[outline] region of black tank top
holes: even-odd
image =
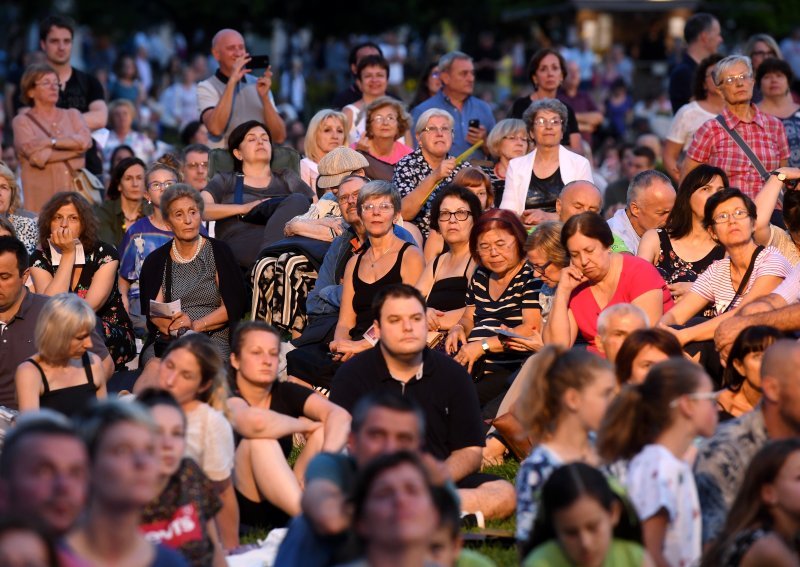
[[[678,257],[673,249],[671,241],[665,229],[657,229],[660,242],[660,252],[655,265],[667,284],[683,282],[693,282],[715,261],[724,258],[725,250],[721,245],[717,245],[702,259],[692,262],[688,262]]]
[[[465,306],[468,283],[467,274],[471,260],[467,262],[463,275],[445,278],[434,282],[429,293],[427,300],[427,306],[443,311],[449,311],[459,309]],[[435,277],[438,264],[443,254],[436,257],[433,264],[433,272]]]
[[[559,166],[552,175],[546,178],[541,179],[532,171],[525,204],[525,209],[540,209],[549,212],[554,212],[556,202],[564,185]]]
[[[25,360],[31,362],[39,371],[44,387],[44,392],[40,397],[40,407],[57,411],[71,418],[84,409],[87,404],[96,398],[97,387],[94,382],[89,354],[86,352],[82,357],[82,364],[87,377],[87,383],[63,388],[55,390],[51,390],[45,374],[41,366],[32,357]]]
[[[356,324],[350,333],[352,339],[360,339],[373,322],[372,307],[373,299],[380,289],[389,284],[402,283],[401,269],[404,252],[411,244],[405,241],[397,255],[397,260],[390,270],[382,277],[373,283],[367,283],[360,279],[358,275],[361,261],[366,251],[358,256],[353,275],[353,286],[354,290],[353,307],[356,314]]]

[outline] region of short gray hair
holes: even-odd
[[[359,191],[357,201],[357,206],[360,216],[362,206],[368,199],[386,196],[390,198],[396,214],[400,211],[401,205],[401,198],[399,193],[392,183],[384,180],[376,180],[366,183]]]
[[[638,199],[643,190],[651,186],[653,182],[659,180],[664,182],[674,189],[671,179],[663,173],[653,169],[640,172],[634,176],[629,185],[627,193],[626,203],[628,207]]]
[[[540,111],[549,111],[557,114],[562,121],[562,128],[566,128],[568,116],[568,111],[566,105],[557,99],[546,98],[532,102],[523,114],[522,119],[527,126],[528,130],[533,130],[533,122]]]
[[[491,155],[499,158],[500,145],[505,137],[517,132],[522,132],[527,138],[528,134],[528,128],[523,120],[512,118],[507,118],[498,122],[488,135],[486,144],[486,148]]]
[[[431,119],[435,117],[443,117],[447,120],[451,129],[454,128],[454,119],[452,115],[445,110],[437,108],[430,108],[422,113],[418,118],[415,127],[415,133],[418,138],[424,130]]]
[[[454,61],[459,60],[464,60],[473,61],[472,57],[463,52],[459,51],[451,51],[441,56],[438,62],[438,67],[440,73],[448,72]]]
[[[645,327],[649,327],[650,323],[647,314],[639,307],[630,303],[618,303],[604,309],[599,315],[597,321],[597,336],[604,336],[608,329],[611,317],[621,316],[634,315],[644,322]]]
[[[164,219],[168,219],[170,208],[173,202],[181,198],[186,197],[193,199],[201,215],[204,213],[204,201],[199,192],[189,185],[184,183],[178,183],[168,187],[164,192],[161,198],[160,206]]]
[[[746,65],[749,73],[753,73],[752,61],[751,61],[750,57],[743,55],[731,55],[720,60],[713,68],[712,75],[715,85],[719,86],[722,83],[720,79],[723,73],[735,65],[741,63]]]

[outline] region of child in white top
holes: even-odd
[[[701,554],[701,520],[696,486],[690,465],[683,460],[697,436],[712,436],[717,424],[716,393],[707,374],[699,365],[684,359],[672,358],[653,366],[643,384],[626,386],[609,409],[598,437],[598,453],[609,462],[631,458],[625,481],[632,501],[641,519],[645,547],[657,566],[688,567],[699,561]]]

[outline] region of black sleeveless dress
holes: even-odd
[[[40,407],[60,412],[68,417],[72,417],[84,409],[92,400],[96,399],[96,392],[98,388],[94,382],[90,358],[88,352],[82,356],[82,364],[87,377],[87,383],[54,390],[51,390],[45,374],[41,366],[32,357],[25,360],[32,363],[39,371],[44,387],[44,392],[40,397]]]
[[[391,284],[402,283],[401,267],[404,253],[411,244],[405,241],[397,255],[397,260],[391,268],[383,277],[372,283],[366,283],[358,277],[360,264],[365,254],[360,254],[357,258],[353,274],[353,286],[354,290],[353,307],[356,314],[356,324],[349,334],[353,340],[360,339],[373,322],[372,303],[377,293],[384,287]]]
[[[467,274],[470,265],[470,261],[468,261],[463,274],[459,276],[448,277],[434,282],[429,293],[427,300],[427,306],[442,311],[449,311],[463,308],[466,303],[466,297],[468,289],[468,281]],[[434,279],[437,270],[438,264],[443,254],[435,258],[433,265]]]
[[[660,245],[659,255],[655,266],[667,284],[683,282],[694,282],[713,262],[725,258],[725,249],[720,245],[715,246],[705,257],[697,261],[689,262],[682,259],[676,254],[666,230],[658,228],[657,233],[659,237]]]

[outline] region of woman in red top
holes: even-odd
[[[591,351],[596,353],[597,318],[602,310],[617,303],[632,303],[645,311],[651,324],[659,320],[664,313],[672,307],[673,301],[665,282],[652,264],[638,257],[612,252],[613,235],[606,222],[596,213],[588,212],[571,217],[562,228],[561,240],[570,257],[570,265],[562,271],[545,332],[545,342],[562,344],[570,347],[575,344],[579,332]]]

